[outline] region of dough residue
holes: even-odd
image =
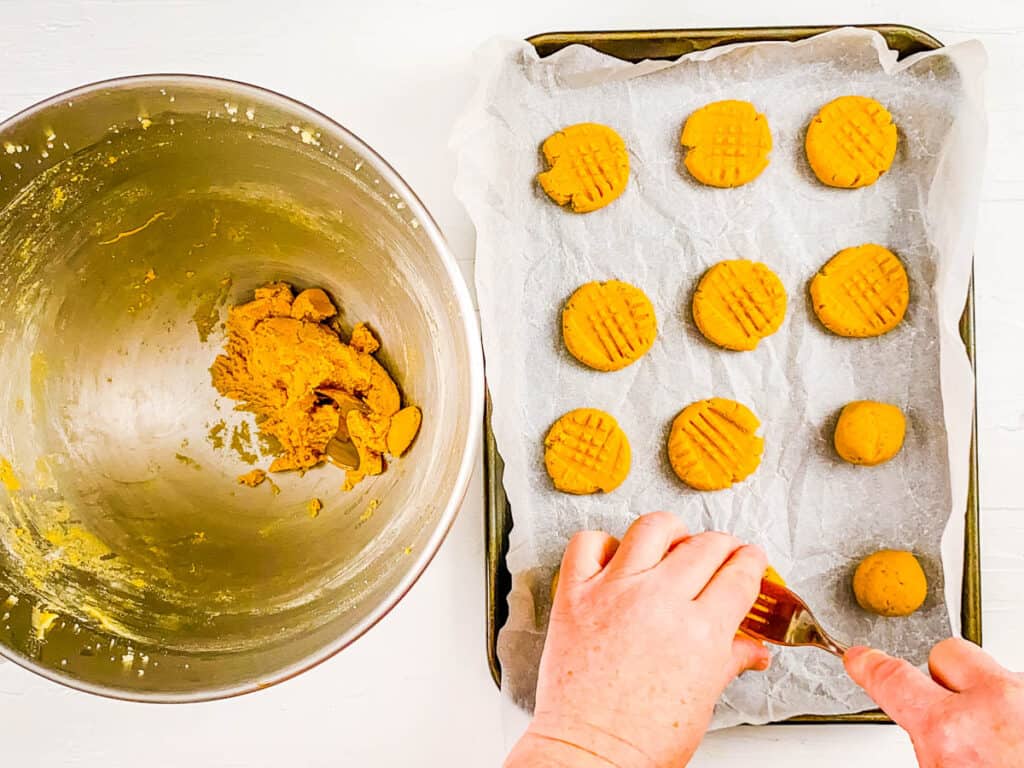
[[[350,488],[366,476],[380,474],[385,469],[384,458],[392,417],[401,409],[401,398],[394,380],[372,354],[380,345],[366,325],[356,326],[350,343],[343,342],[335,328],[327,323],[338,311],[325,291],[315,287],[294,295],[291,286],[277,282],[256,290],[254,300],[230,309],[226,324],[227,342],[211,368],[213,386],[223,395],[238,402],[238,408],[255,413],[261,437],[269,439],[276,455],[268,471],[306,470],[327,461],[327,445],[336,435],[353,441],[359,456],[359,466],[347,472],[345,488]]]

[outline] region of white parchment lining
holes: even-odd
[[[480,53],[481,87],[452,138],[460,160],[456,189],[478,229],[476,276],[495,432],[514,519],[508,562],[514,580],[509,619],[498,642],[507,693],[530,707],[548,611],[548,584],[569,536],[583,528],[601,528],[619,536],[639,513],[670,509],[696,530],[722,529],[764,546],[772,562],[840,639],[877,646],[922,664],[932,643],[958,630],[974,379],[957,329],[969,282],[985,134],[981,79],[986,57],[979,43],[969,42],[898,62],[879,34],[844,28],[803,42],[743,44],[696,53],[674,62],[629,64],[576,45],[540,61],[530,45],[516,41],[493,42]],[[884,243],[902,258],[910,278],[912,302],[898,329],[878,339],[844,339],[825,332],[808,306],[807,282],[835,251],[866,242]],[[733,397],[759,416],[766,445],[761,467],[748,481],[716,494],[691,491],[674,478],[664,453],[668,426],[686,404],[710,396]],[[647,292],[658,314],[659,336],[648,356],[622,371],[602,374],[582,367],[566,352],[560,338],[560,308],[581,283],[612,278],[629,281]],[[894,168],[873,187],[836,191],[816,181],[802,150],[807,123],[821,105],[847,93],[872,96],[888,106],[900,130]],[[781,330],[747,354],[722,351],[702,339],[690,316],[690,295],[703,271],[723,258],[762,260],[781,277],[790,299]],[[716,713],[715,727],[782,719],[800,713],[843,714],[872,706],[832,657],[813,649],[779,650],[769,673],[745,675],[728,689]],[[630,151],[631,177],[625,194],[605,209],[581,216],[556,207],[538,189],[533,177],[545,167],[537,149],[544,138],[564,126],[588,120],[615,127]],[[683,167],[679,136],[685,117],[707,102],[729,98],[750,100],[767,116],[774,142],[770,165],[757,181],[733,190],[707,189],[692,180]],[[613,413],[631,440],[634,464],[626,482],[612,494],[576,498],[554,491],[543,468],[542,440],[553,421],[565,411],[587,405]],[[858,558],[884,547],[912,549],[924,563],[932,587],[923,610],[906,619],[878,619],[858,609],[848,586]],[[905,447],[896,459],[875,469],[845,465],[833,452],[830,437],[839,408],[857,398],[897,403],[909,417]]]

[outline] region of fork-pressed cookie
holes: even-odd
[[[540,147],[550,168],[537,176],[537,181],[550,198],[560,205],[569,205],[572,210],[579,213],[591,212],[607,205],[621,195],[627,185],[629,174],[629,159],[625,141],[611,128],[597,123],[581,123],[566,127],[547,138]]]
[[[860,96],[842,96],[823,106],[810,123],[806,135],[805,148],[809,164],[820,181],[829,186],[844,188],[857,188],[872,184],[892,166],[897,147],[897,129],[889,112],[882,104],[872,98]]]
[[[583,364],[600,371],[613,371],[621,369],[636,361],[649,350],[657,334],[657,325],[653,305],[642,291],[631,284],[616,280],[604,282],[590,282],[578,288],[567,301],[562,313],[563,340],[569,352]]]
[[[718,490],[727,488],[749,476],[759,466],[764,444],[763,439],[755,434],[760,424],[756,416],[746,407],[738,402],[722,398],[712,398],[693,403],[682,410],[673,421],[668,442],[668,454],[671,465],[677,476],[690,487],[699,490]]]
[[[598,409],[582,408],[568,412],[556,421],[545,438],[545,466],[556,488],[570,494],[589,494],[599,491],[610,492],[621,484],[629,472],[631,457],[628,439],[613,417]]]
[[[736,100],[725,100],[711,103],[695,111],[685,122],[680,141],[687,150],[684,163],[691,175],[703,184],[725,188],[738,186],[754,180],[768,165],[768,155],[772,148],[772,138],[766,117],[758,112],[751,102]]]
[[[905,269],[897,256],[883,246],[875,244],[865,244],[842,250],[823,266],[811,282],[810,291],[814,312],[825,327],[837,335],[862,338],[882,335],[896,327],[904,316],[909,302],[909,282]]]
[[[775,333],[780,327],[785,315],[787,299],[784,287],[778,277],[766,265],[746,260],[727,260],[714,265],[702,277],[694,294],[692,308],[694,320],[701,333],[711,342],[726,349],[744,351],[755,349],[761,339]]]

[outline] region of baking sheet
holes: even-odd
[[[656,508],[672,508],[694,528],[723,527],[764,545],[775,564],[844,640],[869,641],[922,663],[929,644],[957,629],[972,382],[956,326],[968,286],[974,203],[984,140],[979,81],[984,55],[976,43],[897,63],[879,36],[864,31],[842,30],[801,43],[737,46],[688,56],[679,63],[629,64],[577,46],[542,61],[524,43],[496,42],[482,54],[485,77],[478,100],[456,131],[461,166],[457,187],[478,228],[478,285],[496,435],[506,465],[504,482],[517,517],[508,560],[514,579],[509,621],[499,640],[506,688],[519,701],[529,705],[547,610],[547,583],[567,538],[581,527],[601,527],[620,534],[636,514]],[[806,281],[840,247],[874,240],[886,243],[904,258],[912,283],[912,302],[905,324],[880,340],[854,341],[830,337],[818,326],[805,302]],[[767,445],[762,467],[750,481],[730,491],[701,495],[678,484],[662,455],[668,423],[683,404],[714,394],[742,400],[762,418]],[[561,348],[557,316],[564,298],[581,282],[612,277],[629,280],[649,292],[660,318],[660,340],[642,362],[614,375],[581,369]],[[803,129],[820,104],[845,93],[873,94],[889,106],[902,130],[895,170],[875,186],[854,192],[824,188],[808,173],[802,151]],[[719,259],[758,258],[776,269],[790,293],[790,313],[781,331],[752,353],[727,353],[707,346],[689,321],[689,293],[702,271]],[[631,148],[633,171],[627,194],[605,210],[580,217],[555,208],[534,188],[539,143],[558,127],[585,119],[616,126]],[[775,140],[771,166],[757,182],[736,190],[702,189],[680,171],[679,128],[692,109],[719,98],[748,98],[767,114]],[[631,437],[635,464],[628,482],[608,497],[569,498],[551,491],[540,457],[542,436],[558,414],[581,405],[601,406],[615,415]],[[786,650],[767,676],[747,676],[726,692],[716,725],[779,719],[799,712],[840,713],[869,707],[830,658],[813,651]],[[880,546],[910,547],[923,556],[933,588],[923,612],[904,622],[871,620],[854,607],[847,583],[855,559]],[[842,403],[860,397],[899,402],[910,416],[907,447],[895,462],[872,470],[843,466],[829,450],[831,422]]]

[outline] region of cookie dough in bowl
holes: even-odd
[[[301,672],[347,646],[393,607],[427,565],[452,521],[469,481],[482,422],[482,364],[474,311],[457,266],[433,220],[401,178],[359,138],[310,108],[253,86],[206,78],[151,76],[99,83],[42,103],[0,126],[0,142],[15,149],[0,160],[0,394],[0,606],[0,654],[52,679],[92,692],[147,701],[193,701],[253,691]],[[242,372],[227,347],[229,310],[251,303],[265,287],[286,285],[255,335],[257,366]],[[373,469],[350,478],[324,460],[325,441],[348,405],[330,405],[346,392],[362,404],[349,415]],[[295,351],[322,343],[348,375],[317,369],[317,357]],[[218,391],[209,372],[220,354],[226,354]],[[236,409],[247,397],[261,400],[258,408]]]

